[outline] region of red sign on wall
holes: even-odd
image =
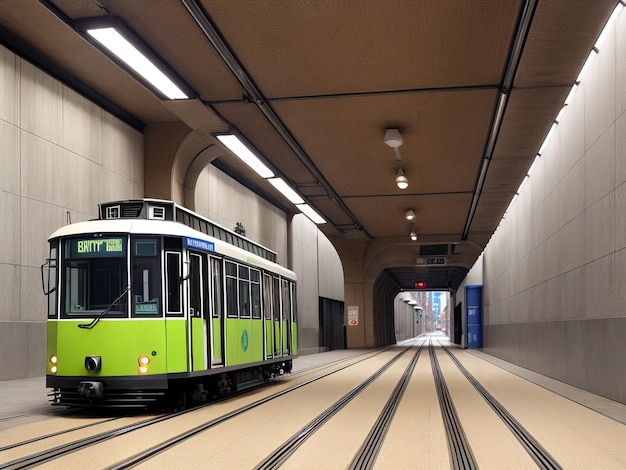
[[[414,283],[414,287],[420,289],[426,288],[427,286],[426,282],[424,281],[417,281]]]

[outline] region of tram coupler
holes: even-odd
[[[104,395],[104,388],[102,382],[97,382],[85,381],[79,383],[78,391],[81,396],[91,398],[102,398]]]

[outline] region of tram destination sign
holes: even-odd
[[[188,237],[185,237],[184,241],[184,245],[189,248],[197,249],[209,252],[215,252],[215,247],[213,242],[208,241],[200,239]]]
[[[77,238],[66,240],[65,256],[72,258],[115,257],[121,257],[126,255],[126,241],[124,237],[101,237],[97,238],[91,237],[89,238]]]

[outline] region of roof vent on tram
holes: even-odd
[[[148,218],[151,219],[161,220],[165,220],[166,209],[164,207],[160,206],[149,206],[149,212]]]
[[[143,201],[125,201],[117,202],[99,204],[100,210],[99,209],[100,219],[104,219],[108,220],[126,218],[140,218],[143,208]]]

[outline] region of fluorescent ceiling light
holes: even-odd
[[[322,224],[326,223],[325,219],[324,219],[313,209],[307,204],[299,204],[295,206],[312,221],[317,224]]]
[[[267,180],[282,194],[294,204],[303,204],[304,202],[301,196],[294,190],[281,178],[272,178]]]
[[[172,100],[190,98],[189,94],[181,89],[164,71],[168,68],[163,64],[157,65],[158,61],[155,54],[149,53],[150,58],[143,52],[150,49],[118,18],[108,17],[77,21],[77,26],[88,39],[92,38],[95,45],[105,52],[111,54],[110,56],[113,60],[118,59],[121,65],[129,68],[165,97]]]
[[[618,2],[616,7],[605,25],[594,46],[594,47],[599,49],[602,45],[603,42],[606,37],[610,33],[617,18],[621,12],[623,8],[622,4]]]
[[[275,176],[273,172],[239,139],[239,137],[233,134],[224,134],[216,136],[225,146],[245,163],[259,175],[263,178],[271,178]]]
[[[87,33],[110,51],[170,99],[188,99],[189,97],[171,80],[162,72],[117,31],[112,27],[97,29],[88,29]]]

